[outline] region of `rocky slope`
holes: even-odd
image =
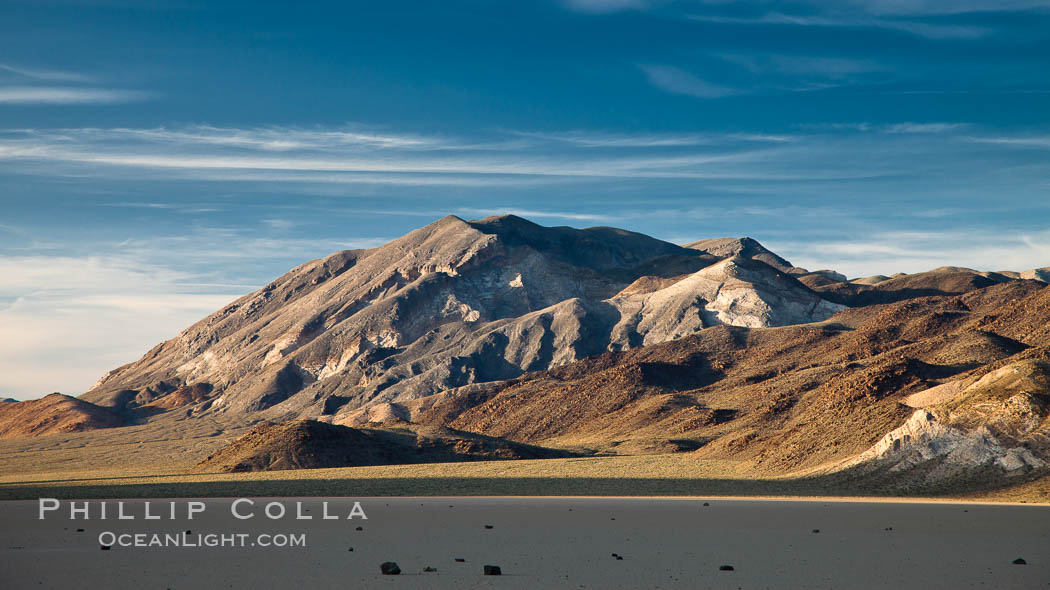
[[[542,227],[512,215],[467,222],[451,215],[377,249],[342,252],[302,265],[258,291],[244,297],[153,349],[138,361],[110,372],[82,399],[115,408],[182,408],[194,415],[225,413],[277,420],[321,416],[382,402],[402,402],[473,384],[511,379],[527,372],[560,366],[597,354],[676,339],[711,325],[772,326],[824,320],[844,307],[825,300],[792,277],[760,260],[782,261],[751,240],[743,251],[717,250],[728,258],[612,228]]]

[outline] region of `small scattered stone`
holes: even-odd
[[[487,529],[492,529],[494,528],[493,525],[484,525],[484,528]]]
[[[485,565],[483,568],[484,575],[490,575],[497,576],[502,574],[500,566],[490,565]]]
[[[85,532],[85,529],[81,528],[79,528],[75,530],[77,531],[75,532]]]
[[[363,527],[361,526],[359,526],[354,530],[359,531],[363,531]]]
[[[812,532],[813,533],[815,534],[820,533],[820,529],[813,529]]]
[[[734,566],[730,565],[721,565],[719,568],[720,571],[734,571]]]
[[[454,558],[455,562],[459,562],[461,563],[465,562],[465,559],[463,558]]]
[[[353,547],[349,547],[348,550],[348,552],[353,552],[354,550],[354,548]]]
[[[381,574],[386,575],[399,575],[402,571],[396,562],[385,562],[380,565]]]
[[[893,527],[887,527],[883,530],[888,531],[892,531],[893,529]]]
[[[111,550],[111,546],[104,545],[100,545],[100,550]]]
[[[1016,558],[1012,563],[1016,565],[1026,565],[1027,563],[1025,559],[1021,558]]]
[[[707,502],[705,502],[704,501],[703,506],[707,507],[711,505]]]
[[[424,573],[425,572],[434,572],[438,571],[437,568],[431,567],[432,566],[427,566],[423,568]]]

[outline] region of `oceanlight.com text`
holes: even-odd
[[[98,539],[101,547],[171,548],[228,548],[259,547],[264,548],[307,547],[306,533],[264,533],[260,534],[238,533],[199,533],[193,534],[188,532],[170,533],[117,533],[106,531],[99,534]]]

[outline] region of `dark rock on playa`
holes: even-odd
[[[423,568],[423,572],[428,572],[426,573],[433,572],[438,572],[437,568],[431,567],[432,566],[427,566]]]
[[[363,531],[363,527],[359,526],[354,530],[359,531]]]
[[[1021,558],[1016,558],[1018,559],[1013,560],[1012,564],[1019,565],[1027,565],[1027,563],[1025,559]]]
[[[485,575],[500,575],[502,574],[500,566],[490,565],[485,565],[483,569]]]
[[[76,528],[76,532],[83,532],[86,530],[82,528],[78,528],[77,530]]]
[[[711,505],[707,502],[704,502],[703,505],[704,507],[708,507]]]
[[[820,529],[813,529],[812,532],[813,533],[815,534],[820,533]]]
[[[734,566],[730,565],[721,565],[719,568],[720,571],[734,571]]]
[[[484,528],[487,529],[492,529],[494,528],[493,525],[484,525]]]
[[[348,550],[348,552],[353,552],[354,550],[354,548],[353,547],[349,547]]]
[[[457,562],[461,563],[465,562],[465,559],[463,558],[455,558],[454,561]]]
[[[381,574],[386,575],[399,575],[401,572],[401,570],[397,563],[393,562],[385,562],[380,565]]]

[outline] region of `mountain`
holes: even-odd
[[[760,327],[822,321],[845,307],[827,301],[793,277],[759,260],[767,251],[751,239],[741,251],[716,250],[729,258],[613,228],[543,227],[512,215],[467,222],[451,215],[376,249],[342,251],[300,266],[261,289],[238,300],[154,348],[140,360],[112,371],[80,399],[119,410],[156,411],[180,408],[196,416],[220,413],[280,421],[295,418],[315,418],[386,402],[403,402],[466,386],[515,378],[525,373],[561,366],[593,355],[672,340],[714,325]]]

